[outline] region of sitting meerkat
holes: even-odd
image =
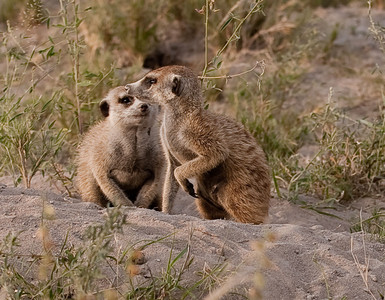
[[[163,182],[162,173],[165,158],[161,146],[159,134],[160,121],[158,117],[160,113],[160,107],[156,105],[151,105],[143,102],[134,97],[128,95],[124,87],[120,86],[111,90],[106,97],[100,102],[100,108],[105,119],[93,126],[85,135],[79,147],[77,161],[78,169],[77,186],[83,201],[94,202],[106,208],[109,200],[113,205],[137,206],[147,208],[153,205],[160,208],[161,202],[161,191]]]
[[[191,195],[198,198],[196,202],[201,215],[206,219],[227,218],[241,222],[258,224],[263,222],[268,214],[270,195],[270,171],[264,153],[252,135],[245,129],[243,125],[223,115],[219,115],[204,109],[204,102],[198,78],[190,69],[182,66],[166,66],[150,72],[142,79],[134,83],[126,85],[128,94],[139,98],[144,102],[160,104],[164,109],[164,115],[161,130],[161,140],[168,163],[163,193],[163,211],[170,213],[178,188],[178,184]],[[196,193],[193,186],[188,178],[196,178]]]

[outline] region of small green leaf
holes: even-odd
[[[20,113],[16,115],[9,120],[9,122],[11,122],[17,118],[24,114],[25,113]]]
[[[371,128],[375,127],[374,126],[374,124],[366,120],[362,119],[360,119],[359,122]]]
[[[79,86],[85,87],[93,85],[92,81],[88,80],[84,80],[84,81],[78,83],[78,87]]]
[[[188,246],[186,246],[174,259],[171,263],[171,267],[187,252],[188,248]]]
[[[233,19],[233,16],[230,16],[228,20],[226,20],[226,22],[221,26],[220,31],[223,31],[230,23]]]
[[[54,56],[56,53],[54,50],[54,46],[51,46],[47,54],[47,58]]]
[[[56,122],[56,120],[53,120],[48,126],[49,129],[53,129],[52,128]]]

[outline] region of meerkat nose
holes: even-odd
[[[148,107],[148,106],[149,105],[144,103],[140,105],[140,110],[143,112],[147,111]]]

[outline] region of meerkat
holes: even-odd
[[[106,97],[100,103],[100,110],[105,118],[90,129],[84,137],[79,147],[77,161],[78,168],[77,187],[84,202],[93,202],[106,207],[109,201],[115,206],[120,205],[145,207],[156,206],[160,208],[161,200],[161,191],[163,182],[162,171],[165,159],[161,147],[159,133],[159,122],[160,106],[145,103],[134,97],[128,95],[124,87],[120,86],[111,90]]]
[[[270,173],[264,152],[257,143],[254,137],[239,123],[226,116],[216,114],[204,108],[204,102],[198,78],[190,69],[182,66],[166,66],[150,72],[137,82],[126,85],[127,92],[145,102],[160,104],[163,109],[163,121],[161,127],[161,140],[168,163],[163,191],[163,212],[170,213],[179,184],[189,194],[197,198],[196,203],[199,211],[204,218],[209,219],[225,218],[245,223],[261,224],[268,214],[270,195]],[[189,180],[193,178],[196,180],[196,189]]]

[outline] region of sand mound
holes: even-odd
[[[124,249],[135,243],[143,244],[167,237],[143,249],[144,263],[139,266],[139,274],[134,277],[137,283],[141,282],[165,269],[172,249],[173,257],[188,249],[178,264],[181,266],[188,256],[194,260],[182,276],[183,281],[196,282],[203,270],[212,270],[217,266],[226,267],[220,277],[228,278],[227,285],[239,285],[244,292],[251,287],[256,276],[262,276],[265,283],[263,291],[264,299],[342,299],[372,299],[369,290],[380,300],[380,294],[385,294],[385,245],[380,243],[361,233],[352,234],[345,230],[347,225],[344,221],[301,208],[283,201],[274,200],[269,223],[264,225],[251,225],[222,220],[207,221],[194,216],[184,215],[167,215],[157,211],[135,208],[123,208],[128,224],[123,227],[123,233],[116,236],[116,249]],[[55,218],[47,223],[52,240],[56,248],[60,248],[67,234],[70,242],[76,245],[82,243],[83,233],[88,226],[102,223],[107,211],[92,204],[46,192],[7,187],[3,184],[0,189],[0,237],[3,238],[9,231],[20,232],[21,249],[24,254],[42,254],[41,242],[36,236],[42,220],[43,200],[55,209]],[[194,215],[190,197],[184,197],[185,205],[179,205]],[[226,296],[229,299],[244,299],[234,294]]]

